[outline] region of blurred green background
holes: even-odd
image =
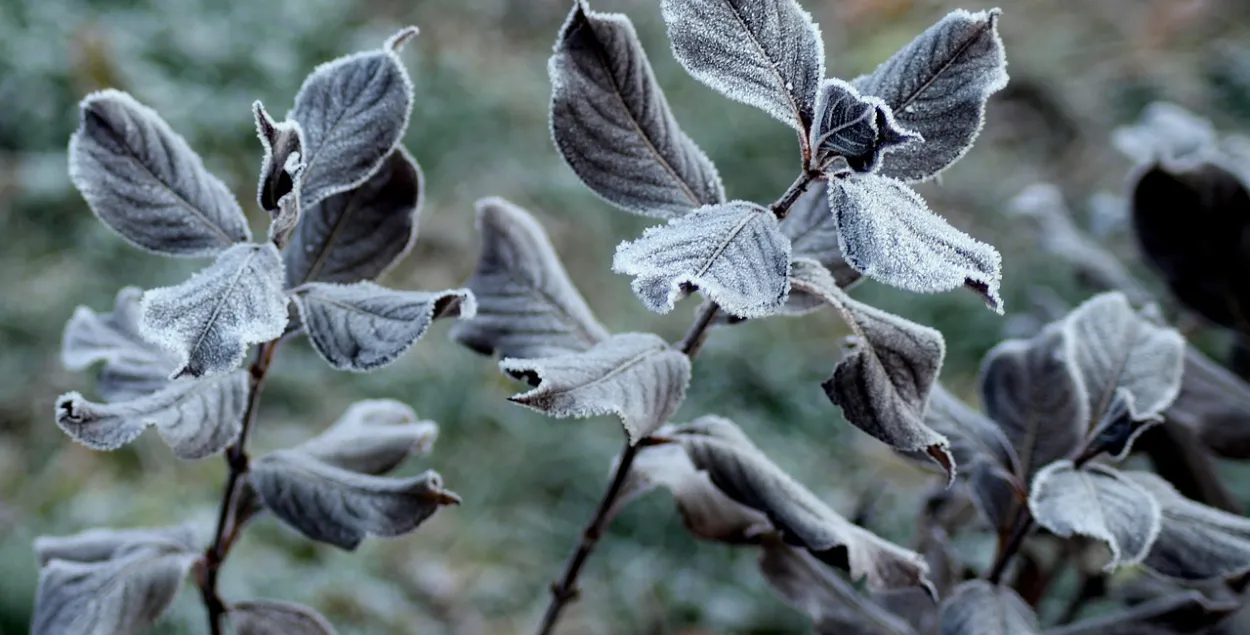
[[[76,102],[91,90],[117,86],[157,109],[246,203],[253,201],[260,152],[249,110],[254,98],[284,113],[304,75],[319,61],[378,44],[399,25],[417,24],[422,34],[402,52],[417,89],[406,145],[423,165],[428,187],[417,248],[383,283],[396,288],[433,290],[457,286],[469,276],[477,253],[473,201],[500,194],[537,214],[577,283],[607,327],[680,337],[695,312],[692,299],[667,316],[648,314],[632,296],[627,278],[609,273],[613,248],[646,225],[595,198],[561,161],[548,138],[546,57],[569,4],[558,0],[0,0],[0,437],[0,633],[26,633],[37,579],[31,540],[98,526],[156,525],[191,520],[210,532],[225,468],[220,459],[183,464],[149,435],[123,451],[96,454],[72,443],[53,424],[53,399],[69,389],[92,395],[92,376],[66,372],[57,360],[61,327],[79,303],[105,312],[119,287],[173,284],[204,263],[167,260],[132,249],[95,220],[66,177],[66,143],[77,122]],[[258,596],[301,601],[319,607],[344,634],[526,633],[538,621],[552,582],[598,500],[622,434],[613,419],[549,420],[506,402],[514,387],[491,361],[450,344],[440,323],[401,361],[372,375],[335,374],[300,340],[282,349],[264,401],[254,445],[262,451],[295,443],[329,424],[355,399],[399,398],[443,426],[434,454],[408,469],[436,468],[464,500],[403,539],[366,541],[354,554],[311,544],[267,517],[251,527],[223,570],[222,592],[228,601]],[[933,209],[1003,253],[1007,319],[988,312],[971,292],[919,296],[865,283],[856,296],[943,331],[949,346],[943,381],[965,395],[973,394],[978,360],[1028,312],[1030,286],[1048,287],[1072,302],[1085,296],[1066,269],[1037,251],[1035,236],[1002,213],[1011,196],[1038,179],[1060,183],[1083,219],[1089,200],[1104,201],[1101,237],[1140,267],[1114,211],[1130,164],[1109,147],[1108,134],[1156,98],[1178,101],[1229,130],[1250,128],[1250,7],[1241,0],[1019,0],[1005,5],[1001,25],[1012,81],[992,102],[985,131],[973,152],[937,182],[919,187]],[[695,366],[693,386],[680,418],[715,412],[736,419],[776,461],[847,516],[871,504],[870,528],[909,545],[918,498],[934,480],[843,422],[819,387],[837,359],[843,329],[832,314],[821,314],[718,329]],[[666,493],[639,500],[614,523],[584,572],[582,598],[566,613],[565,633],[801,633],[808,622],[773,596],[755,570],[754,552],[695,542],[685,534]],[[758,111],[730,102],[688,77],[672,59],[656,1],[596,0],[595,9],[624,11],[634,20],[679,121],[719,166],[730,196],[769,203],[792,181],[798,159],[792,132]],[[950,9],[992,6],[917,0],[807,0],[826,42],[829,74],[848,78],[866,72]],[[203,633],[203,615],[195,592],[186,592],[153,633]],[[252,203],[251,218],[260,232],[265,216]]]

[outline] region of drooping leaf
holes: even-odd
[[[277,248],[282,249],[288,245],[292,236],[302,219],[302,209],[299,205],[299,192],[298,188],[289,192],[278,201],[276,211],[272,212],[270,225],[267,233],[269,241],[273,243]],[[300,168],[297,167],[293,177],[298,178]]]
[[[298,123],[294,121],[275,122],[259,100],[252,104],[259,139],[264,152],[258,182],[257,200],[261,208],[272,213],[279,209],[279,201],[295,189],[297,175],[301,173],[304,166],[302,140],[302,133]]]
[[[1029,509],[1039,525],[1062,537],[1085,536],[1105,543],[1111,551],[1111,559],[1104,567],[1104,571],[1110,572],[1121,566],[1136,564],[1145,558],[1160,531],[1160,505],[1151,494],[1118,471],[1098,464],[1088,464],[1079,468],[1066,459],[1049,464],[1039,471],[1033,481],[1029,499]]]
[[[1186,347],[1180,393],[1165,413],[1165,417],[1192,430],[1206,446],[1218,455],[1228,458],[1250,458],[1250,385],[1191,346]]]
[[[372,475],[382,475],[391,471],[413,454],[428,454],[437,438],[439,429],[433,421],[420,420],[410,406],[391,399],[362,400],[352,404],[334,424],[320,434],[294,448],[332,465],[355,472]]]
[[[959,10],[950,13],[884,62],[870,75],[856,79],[851,83],[864,94],[879,97],[892,109],[899,125],[923,136],[924,143],[914,142],[883,158],[880,174],[906,181],[919,181],[934,177],[962,157],[972,146],[982,127],[988,98],[1007,84],[1005,51],[997,32],[998,9],[973,13]]]
[[[69,176],[99,219],[133,245],[154,253],[174,256],[197,257],[214,255],[235,244],[252,238],[243,212],[224,183],[207,171],[197,153],[152,110],[121,91],[107,90],[90,94],[80,103],[81,121],[69,144]]]
[[[325,618],[309,607],[293,603],[273,600],[257,600],[237,603],[230,606],[227,615],[236,635],[335,635],[335,630]]]
[[[747,318],[763,317],[773,313],[784,303],[789,289],[790,243],[780,231],[775,216],[766,208],[743,201],[733,201],[725,204],[702,207],[665,225],[648,228],[639,239],[619,245],[613,262],[613,271],[635,277],[632,289],[650,310],[660,313],[670,312],[685,285],[693,285],[731,315]]]
[[[1144,601],[1114,612],[1047,630],[1045,635],[1174,635],[1178,633],[1205,633],[1239,608],[1239,603],[1213,601],[1197,591],[1186,590]]]
[[[330,196],[313,205],[303,205],[300,222],[283,254],[286,268],[286,283],[289,288],[311,281],[347,283],[373,279],[387,271],[410,250],[416,238],[417,222],[423,198],[423,177],[419,166],[402,146],[392,151],[366,181],[358,187]]]
[[[814,623],[814,632],[820,635],[837,635],[843,633],[862,635],[914,635],[915,631],[899,618],[869,601],[823,563],[807,552],[787,546],[780,540],[768,540],[763,544],[759,564],[761,571],[776,593],[789,604],[810,617]]]
[[[1162,511],[1160,527],[1157,538],[1143,562],[1144,566],[1162,575],[1177,579],[1194,581],[1230,578],[1250,572],[1250,519],[1213,508],[1184,497],[1169,483],[1156,475],[1144,472],[1126,472],[1126,476],[1149,493],[1157,501]]]
[[[840,288],[847,289],[861,278],[861,274],[845,262],[839,244],[839,235],[837,222],[830,210],[827,189],[829,184],[824,180],[818,180],[795,202],[780,225],[781,230],[791,241],[793,259],[808,258],[814,260],[829,270]],[[795,291],[792,287],[792,296]]]
[[[167,351],[142,337],[139,324],[141,289],[126,286],[118,292],[112,313],[99,314],[84,306],[79,306],[67,324],[63,333],[61,355],[62,363],[71,370],[83,370],[97,362],[103,362],[97,389],[107,401],[123,401],[149,394],[166,385],[169,377],[178,365],[177,359]]]
[[[674,218],[700,206],[725,202],[723,186],[714,165],[678,125],[653,74],[646,55],[630,21],[623,15],[592,12],[578,0],[561,30],[548,66],[552,87],[550,125],[557,149],[582,181],[604,199],[628,211],[661,218]]]
[[[937,518],[929,518],[921,521],[922,525],[918,530],[917,549],[925,559],[929,567],[929,576],[936,591],[936,598],[946,598],[964,578],[965,568],[954,549],[949,536],[940,528]],[[913,588],[878,591],[871,594],[871,601],[897,618],[902,620],[918,633],[937,633],[940,605],[922,589]],[[938,497],[945,498],[949,492],[943,491]],[[926,515],[933,510],[926,505]],[[836,635],[841,631],[833,631],[828,635]]]
[[[812,157],[809,167],[823,172],[830,167],[836,157],[843,157],[855,172],[874,172],[883,156],[896,147],[922,140],[921,136],[898,125],[890,108],[880,98],[862,95],[855,87],[839,79],[829,78],[822,82],[816,103],[815,122],[810,133]]]
[[[510,397],[511,401],[557,418],[581,418],[611,414],[620,418],[632,444],[648,435],[668,421],[683,401],[690,380],[691,368],[689,359],[656,335],[647,333],[616,334],[584,352],[544,358],[506,358],[500,362],[501,370],[534,386],[533,390]]]
[[[459,497],[443,488],[441,477],[431,470],[412,478],[388,478],[357,473],[329,464],[303,452],[281,449],[253,462],[248,478],[266,508],[309,539],[353,551],[366,536],[395,537],[412,531],[444,505],[459,504]]]
[[[141,302],[140,328],[143,335],[178,356],[179,364],[172,377],[203,377],[227,372],[239,366],[249,345],[268,341],[281,336],[288,320],[287,299],[283,292],[283,267],[280,255],[273,244],[239,244],[222,253],[214,264],[175,286],[152,289],[144,293]]]
[[[1073,366],[1080,375],[1088,403],[1087,411],[1092,419],[1105,417],[1117,397],[1126,401],[1123,407],[1129,410],[1137,422],[1158,418],[1180,392],[1185,342],[1176,330],[1159,325],[1133,310],[1124,294],[1117,292],[1108,292],[1094,297],[1073,310],[1065,321]]]
[[[1112,133],[1112,145],[1128,158],[1138,162],[1147,162],[1191,156],[1217,147],[1218,135],[1212,123],[1176,104],[1167,102],[1154,102],[1146,106],[1135,123],[1117,128]]]
[[[812,123],[816,97],[824,71],[824,51],[820,33],[810,16],[795,0],[663,0],[661,7],[675,57],[692,76],[727,97],[761,109],[773,117],[797,130],[804,140]]]
[[[1131,188],[1133,230],[1139,247],[1148,262],[1167,284],[1173,295],[1188,307],[1216,324],[1231,328],[1244,328],[1244,316],[1250,313],[1250,240],[1250,189],[1232,167],[1213,161],[1168,161],[1144,166],[1134,178]],[[1179,215],[1175,210],[1187,210]]]
[[[412,84],[394,49],[416,29],[409,27],[398,34],[382,49],[349,55],[318,66],[305,80],[295,98],[294,107],[287,117],[298,123],[302,134],[304,168],[301,181],[302,207],[306,210],[332,195],[352,189],[365,183],[397,145],[406,129],[413,102]]]
[[[971,580],[960,585],[952,595],[942,601],[940,619],[940,635],[1038,635],[1040,631],[1037,618],[1031,609],[1012,588],[997,585],[981,580]]]
[[[1002,309],[998,292],[1001,276],[1001,257],[994,248],[961,232],[930,211],[920,197],[900,181],[878,176],[867,176],[860,178],[839,178],[831,182],[828,190],[830,207],[838,223],[840,248],[847,263],[866,276],[905,290],[924,293],[947,291],[964,285],[983,297],[989,307],[1000,313]]]
[[[793,479],[754,447],[709,434],[682,434],[675,436],[698,469],[707,472],[713,484],[733,500],[764,513],[790,544],[804,547],[823,560],[847,568],[853,580],[866,579],[869,586],[874,589],[919,586],[931,589],[926,577],[927,566],[919,555],[886,541],[840,516],[815,495]]]
[[[325,283],[309,283],[296,288],[294,295],[302,322],[316,351],[333,367],[339,370],[364,371],[374,370],[394,361],[419,339],[435,318],[454,315],[472,317],[476,309],[472,293],[463,289],[438,292],[395,291],[367,281],[363,281],[348,285]]]
[[[1074,364],[1066,332],[1058,322],[1050,325],[1029,340],[1008,340],[994,347],[983,360],[980,376],[981,395],[986,413],[999,425],[1013,446],[1020,461],[1017,474],[1027,482],[1038,469],[1071,453],[1084,441],[1089,425],[1089,400]]]
[[[108,561],[127,548],[141,545],[152,546],[180,547],[189,552],[196,548],[194,526],[187,524],[173,526],[150,528],[114,529],[108,528],[92,528],[76,534],[65,536],[39,536],[34,542],[34,549],[40,567],[46,566],[53,560],[87,563]]]
[[[525,211],[501,198],[486,198],[477,202],[477,225],[483,244],[475,272],[466,285],[478,301],[478,312],[473,318],[458,322],[453,328],[452,337],[465,346],[485,354],[497,352],[503,357],[514,358],[548,357],[585,350],[609,337],[609,333],[596,319],[570,280],[541,226]]]
[[[108,404],[95,403],[84,399],[78,392],[70,392],[58,398],[56,406],[56,423],[74,440],[95,450],[114,450],[133,441],[149,426],[155,426],[159,435],[178,457],[185,459],[199,459],[219,452],[235,440],[240,430],[249,392],[248,373],[243,370],[198,380],[177,380],[157,392],[133,400]]]
[[[842,360],[822,386],[830,400],[840,408],[847,421],[881,441],[903,452],[923,452],[939,463],[952,479],[955,472],[954,460],[948,449],[948,440],[925,425],[924,410],[944,358],[945,344],[939,332],[853,300],[836,286],[831,275],[824,268],[804,266],[795,270],[794,288],[822,299],[837,308],[856,336],[853,348]]]
[[[96,562],[78,562],[54,559],[41,568],[30,631],[32,635],[137,635],[152,625],[168,608],[181,588],[183,579],[199,555],[181,545],[139,543],[122,548],[109,559]]]

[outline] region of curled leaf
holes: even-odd
[[[166,385],[169,377],[178,365],[177,359],[167,351],[144,338],[140,331],[140,299],[143,291],[134,287],[125,287],[118,292],[112,313],[99,314],[84,306],[78,307],[65,327],[62,339],[61,357],[63,365],[72,370],[83,370],[97,362],[103,362],[98,383],[98,391],[109,401],[124,401],[152,393]]]
[[[585,350],[609,337],[572,283],[541,226],[524,210],[500,198],[486,198],[477,202],[477,225],[483,244],[474,274],[466,284],[477,300],[478,310],[472,318],[462,320],[453,327],[452,338],[469,348],[487,354],[498,352],[502,357],[517,358],[547,357]]]
[[[971,580],[960,585],[952,595],[943,600],[940,612],[940,635],[1040,635],[1037,617],[1032,610],[1012,588],[997,585],[981,580]]]
[[[258,184],[257,200],[261,208],[272,213],[279,209],[279,201],[295,190],[296,179],[304,169],[302,139],[302,133],[298,123],[294,121],[275,122],[259,100],[252,104],[259,139],[264,151]],[[298,194],[293,202],[298,203]]]
[[[143,335],[175,354],[181,362],[172,377],[201,377],[224,373],[239,367],[248,346],[281,337],[288,320],[287,298],[282,289],[283,269],[281,258],[273,244],[239,244],[222,253],[214,264],[175,286],[152,289],[143,294],[140,324]]]
[[[140,545],[168,547],[173,549],[182,548],[187,551],[192,551],[196,548],[194,527],[188,523],[182,525],[152,528],[113,529],[109,528],[94,528],[69,536],[39,536],[34,542],[34,550],[40,566],[45,566],[54,560],[86,563],[109,561],[127,548]]]
[[[476,309],[472,293],[466,290],[435,292],[394,291],[365,280],[349,285],[310,283],[297,288],[294,295],[304,327],[315,349],[331,366],[339,370],[366,371],[377,369],[396,360],[420,338],[434,319],[448,315],[472,316]]]
[[[778,228],[777,220],[768,209],[743,201],[733,201],[725,204],[702,207],[665,225],[648,228],[639,239],[619,245],[613,263],[613,271],[635,277],[631,288],[650,310],[660,313],[671,312],[685,285],[693,285],[731,315],[747,318],[767,316],[775,312],[785,301],[789,288],[790,243]]]
[[[661,218],[676,217],[704,205],[724,202],[723,186],[714,165],[678,125],[653,74],[645,52],[630,21],[623,15],[591,12],[582,0],[578,0],[561,30],[548,66],[552,87],[550,122],[555,144],[566,161],[583,182],[604,199],[628,211]]]
[[[121,91],[107,90],[89,94],[80,104],[81,121],[69,144],[69,176],[100,220],[132,244],[148,251],[171,256],[199,257],[216,255],[233,244],[250,240],[251,235],[243,212],[225,184],[207,171],[197,153],[152,110]]]
[[[420,420],[410,406],[391,399],[373,399],[353,403],[334,424],[320,434],[294,448],[332,465],[361,474],[380,475],[386,474],[398,466],[412,454],[428,454],[437,438],[439,429],[435,422]]]
[[[879,97],[892,109],[898,124],[923,136],[924,143],[914,142],[884,157],[880,170],[881,175],[911,182],[932,178],[962,157],[972,146],[982,127],[988,98],[1005,86],[1008,80],[1004,48],[997,32],[998,9],[973,13],[959,10],[950,13],[884,62],[870,75],[854,80],[853,85],[864,94]]]
[[[227,615],[234,629],[235,635],[335,635],[335,631],[327,620],[311,608],[294,603],[271,600],[255,600],[236,603],[230,606]]]
[[[362,185],[328,197],[312,205],[302,204],[300,221],[283,253],[288,288],[312,281],[346,283],[374,279],[387,271],[408,253],[416,239],[417,223],[423,196],[423,177],[419,166],[403,147],[396,147]]]
[[[242,419],[249,393],[248,372],[238,371],[199,380],[178,380],[157,392],[129,401],[106,404],[90,402],[74,391],[57,398],[56,423],[75,441],[96,450],[114,450],[133,441],[149,426],[155,426],[162,439],[181,459],[199,459],[219,452],[236,439],[242,425]]]
[[[534,386],[533,390],[510,397],[511,401],[557,418],[582,418],[610,414],[620,418],[632,444],[648,435],[668,421],[683,401],[690,379],[691,369],[689,359],[656,335],[647,333],[617,334],[581,353],[533,359],[507,358],[500,362],[501,370]]]
[[[845,159],[850,168],[857,172],[872,172],[876,170],[882,156],[895,147],[922,140],[921,136],[897,125],[891,110],[880,98],[862,96],[856,88],[840,79],[830,78],[822,82],[816,105],[816,119],[810,134],[812,153],[811,169],[823,171],[827,170],[838,156]]]
[[[357,473],[324,462],[304,452],[281,450],[269,454],[252,463],[248,478],[266,508],[309,539],[353,551],[366,536],[395,537],[412,531],[443,506],[460,503],[459,497],[443,488],[441,477],[431,470],[412,478],[386,478]]]
[[[413,101],[412,83],[390,42],[382,49],[349,55],[318,66],[305,80],[295,98],[295,105],[287,118],[298,123],[301,130],[304,168],[300,185],[302,208],[308,209],[332,195],[352,189],[365,183],[397,145],[406,129]]]
[[[1038,472],[1034,479],[1029,499],[1029,509],[1039,525],[1062,537],[1085,536],[1105,543],[1111,551],[1111,559],[1103,568],[1109,573],[1119,567],[1139,563],[1146,557],[1160,531],[1160,505],[1149,492],[1116,470],[1095,463],[1078,468],[1069,460],[1060,460],[1050,464]]]
[[[674,55],[692,76],[727,97],[760,109],[798,131],[803,140],[812,123],[814,104],[824,70],[824,51],[820,33],[810,16],[795,0],[663,0],[661,5]]]
[[[989,307],[1000,313],[1002,309],[998,292],[1001,276],[1001,257],[994,248],[961,232],[930,211],[918,195],[900,181],[876,175],[859,178],[837,178],[829,183],[829,204],[838,223],[840,247],[847,263],[866,276],[896,287],[915,292],[932,293],[967,286],[983,297]]]
[[[1156,475],[1144,472],[1127,472],[1126,476],[1156,499],[1161,510],[1161,522],[1157,537],[1142,564],[1148,568],[1167,577],[1190,581],[1232,578],[1250,572],[1250,519],[1210,507],[1184,497],[1169,483]]]

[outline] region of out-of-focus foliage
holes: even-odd
[[[411,257],[380,280],[390,288],[453,288],[470,277],[477,251],[473,200],[502,195],[537,213],[572,278],[609,331],[653,331],[675,340],[693,316],[693,302],[680,303],[670,316],[651,315],[631,295],[627,278],[609,273],[613,247],[640,232],[646,221],[612,211],[566,167],[549,139],[547,56],[570,3],[559,0],[0,0],[0,266],[6,271],[0,313],[0,589],[0,633],[27,631],[35,589],[34,535],[71,533],[94,525],[164,525],[185,520],[211,527],[224,469],[218,460],[180,465],[152,433],[114,454],[97,454],[65,440],[49,406],[57,394],[91,387],[88,377],[63,369],[58,353],[63,322],[79,303],[106,313],[121,286],[167,286],[187,278],[197,264],[160,259],[131,249],[100,224],[69,184],[66,153],[79,99],[93,90],[116,86],[159,111],[242,202],[255,235],[268,218],[253,202],[257,146],[251,103],[289,104],[307,70],[320,60],[371,47],[401,24],[417,24],[422,33],[400,53],[414,81],[414,108],[404,142],[426,170],[422,237]],[[363,543],[356,555],[312,545],[271,518],[258,518],[227,567],[223,586],[235,599],[256,596],[313,604],[345,633],[514,633],[530,627],[547,598],[548,585],[598,497],[620,434],[611,419],[552,421],[506,403],[512,387],[491,362],[446,341],[449,324],[434,323],[421,348],[376,375],[335,374],[302,342],[281,351],[255,438],[257,453],[295,444],[329,425],[348,403],[364,398],[398,398],[440,424],[439,452],[421,465],[438,470],[465,502],[430,519],[419,536]],[[1109,133],[1157,98],[1178,101],[1228,130],[1250,130],[1250,7],[1236,0],[1122,0],[1082,3],[1032,0],[1008,3],[1000,27],[1010,53],[1011,85],[990,100],[990,115],[975,149],[938,182],[916,186],[932,209],[1003,253],[1005,319],[978,308],[981,300],[965,292],[921,297],[866,282],[853,295],[943,332],[948,347],[942,382],[968,397],[979,358],[1010,328],[1027,334],[1030,309],[1052,297],[1074,304],[1088,293],[1036,246],[1036,235],[1004,212],[1006,201],[1028,183],[1057,182],[1077,209],[1116,194],[1131,165],[1110,148]],[[818,387],[841,347],[839,319],[829,313],[803,322],[780,319],[714,330],[678,419],[708,412],[731,415],[767,454],[832,507],[902,545],[911,545],[924,475],[842,421]],[[752,554],[693,540],[667,497],[651,495],[620,512],[584,577],[582,599],[566,616],[568,633],[713,632],[800,633],[808,621],[767,591]],[[668,51],[659,4],[602,0],[596,9],[627,12],[636,25],[675,116],[722,173],[731,199],[771,202],[793,178],[794,134],[751,106],[728,102],[686,75]],[[823,31],[828,74],[851,78],[864,73],[959,3],[906,0],[804,1]],[[1090,205],[1103,237],[1144,280],[1151,281],[1110,206]],[[186,592],[153,633],[201,633],[203,608]],[[1224,335],[1202,333],[1197,342],[1222,355]],[[1042,603],[1043,624],[1064,609]],[[971,545],[968,558],[991,551],[987,545]]]

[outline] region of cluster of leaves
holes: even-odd
[[[258,101],[252,108],[263,151],[256,202],[271,218],[266,242],[254,242],[243,210],[224,184],[205,169],[198,155],[152,110],[125,93],[107,89],[82,100],[80,125],[70,141],[70,177],[98,219],[134,246],[166,257],[215,258],[214,262],[178,285],[146,290],[122,288],[111,314],[80,307],[65,328],[62,355],[65,366],[81,370],[100,363],[99,403],[72,392],[57,399],[56,423],[75,440],[98,451],[119,449],[153,426],[178,458],[199,459],[225,451],[230,470],[217,527],[207,548],[197,540],[196,528],[94,529],[69,537],[39,539],[36,546],[41,566],[33,634],[137,633],[151,624],[171,603],[188,571],[194,569],[215,634],[225,616],[236,633],[333,633],[332,628],[312,609],[275,601],[223,602],[216,593],[216,573],[247,521],[266,510],[309,539],[352,550],[367,536],[391,537],[409,533],[441,507],[460,502],[433,470],[413,477],[386,477],[412,455],[428,453],[439,429],[399,402],[384,400],[357,402],[329,429],[299,445],[249,459],[245,447],[259,401],[261,386],[280,340],[305,333],[318,353],[336,370],[369,371],[389,364],[415,343],[436,317],[474,315],[474,297],[466,290],[423,292],[391,290],[371,282],[407,253],[415,239],[423,186],[419,165],[400,144],[412,106],[412,86],[397,51],[417,30],[411,27],[398,32],[381,47],[322,64],[306,78],[285,121],[275,121]],[[251,368],[241,369],[248,348],[257,347]]]

